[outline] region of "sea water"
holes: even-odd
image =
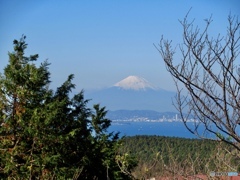
[[[111,132],[119,132],[121,137],[122,136],[126,136],[145,135],[151,135],[166,136],[172,137],[193,138],[198,138],[197,136],[188,131],[183,122],[129,122],[117,121],[113,121],[108,131]],[[189,123],[188,125],[193,128],[194,128],[194,124],[193,123]],[[204,132],[204,127],[200,127],[200,132]]]

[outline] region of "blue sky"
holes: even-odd
[[[33,54],[38,53],[40,56],[38,63],[47,59],[51,64],[50,69],[51,73],[52,87],[60,86],[66,79],[69,74],[75,74],[74,82],[77,86],[77,90],[109,87],[124,78],[130,75],[135,75],[143,77],[155,85],[168,90],[173,90],[175,89],[172,79],[166,70],[162,59],[153,45],[158,43],[162,35],[177,44],[182,42],[182,29],[178,20],[183,18],[190,8],[192,8],[189,19],[195,18],[195,24],[203,28],[205,18],[212,16],[213,20],[211,32],[216,34],[220,33],[224,35],[227,27],[227,17],[231,10],[231,14],[239,16],[240,12],[240,0],[154,0],[150,1],[144,0],[118,0],[86,1],[70,0],[43,0],[39,1],[27,0],[22,1],[16,0],[0,0],[0,72],[2,72],[8,61],[8,51],[13,51],[12,40],[20,38],[23,33],[27,36],[28,47],[27,54]]]

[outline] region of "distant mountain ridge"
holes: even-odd
[[[88,99],[92,99],[89,104],[101,104],[102,106],[106,106],[107,109],[112,111],[117,110],[123,109],[130,110],[152,110],[160,112],[176,112],[176,110],[172,103],[172,102],[176,93],[158,88],[156,88],[146,80],[144,78],[140,78],[135,76],[130,76],[120,81],[109,88],[107,88],[93,92],[85,92],[85,97]]]
[[[147,120],[161,120],[159,119],[166,120],[180,120],[180,116],[179,113],[173,112],[159,112],[151,110],[118,110],[114,111],[108,111],[107,116],[110,120],[140,120],[138,119]]]

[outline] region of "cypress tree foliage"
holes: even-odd
[[[34,63],[38,58],[38,54],[26,57],[24,53],[27,47],[25,40],[27,38],[23,35],[20,40],[13,40],[14,51],[9,54],[9,63],[4,70],[4,74],[0,76],[0,176],[4,178],[33,179],[86,179],[127,178],[120,170],[115,161],[116,154],[115,151],[119,144],[118,134],[111,133],[107,133],[107,129],[110,125],[110,120],[105,118],[106,110],[95,104],[93,111],[87,107],[88,100],[84,99],[83,91],[70,98],[69,95],[75,85],[71,82],[74,76],[70,74],[67,79],[55,92],[49,88],[50,80],[50,73],[48,70],[49,63],[46,61],[37,67]]]

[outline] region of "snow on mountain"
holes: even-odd
[[[118,110],[122,109],[131,110],[153,110],[161,112],[172,111],[176,111],[175,107],[172,104],[172,99],[175,95],[175,92],[168,91],[160,88],[156,88],[143,78],[135,76],[129,76],[111,87],[99,90],[92,92],[86,92],[84,96],[88,99],[93,99],[89,103],[89,105],[97,104],[101,104],[102,106],[106,106],[108,110]]]
[[[130,90],[128,89],[137,90],[143,90],[150,89],[154,89],[156,88],[145,79],[141,77],[135,76],[128,76],[128,77],[120,81],[113,86],[117,87],[121,87],[119,88]]]

